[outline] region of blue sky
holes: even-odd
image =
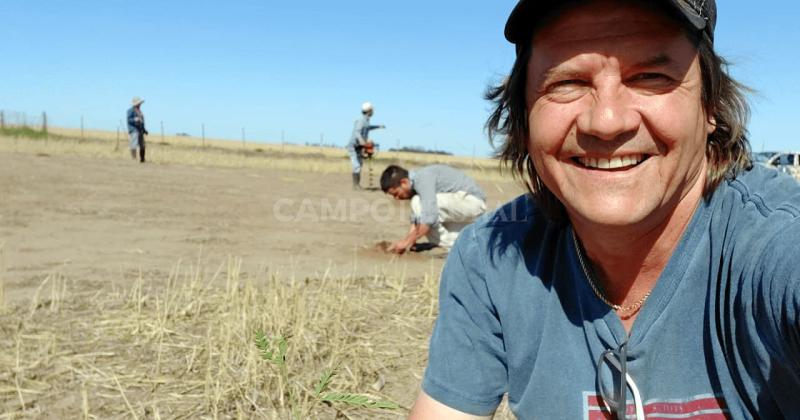
[[[516,0],[367,2],[358,0],[289,2],[267,1],[51,1],[5,0],[0,36],[3,68],[0,80],[0,108],[37,115],[46,110],[51,124],[78,128],[82,115],[87,127],[113,130],[118,126],[133,95],[146,99],[143,109],[151,132],[156,133],[162,120],[167,134],[185,132],[198,136],[204,122],[207,136],[238,139],[244,126],[248,140],[331,143],[344,146],[363,101],[372,101],[377,109],[372,121],[389,127],[372,135],[382,147],[413,146],[441,149],[463,155],[488,155],[491,150],[482,127],[490,107],[481,97],[488,83],[499,80],[510,68],[515,52],[502,36],[503,25]],[[800,4],[786,0],[761,2],[726,0],[720,2],[716,49],[734,63],[733,75],[758,91],[752,102],[751,138],[753,149],[800,149],[791,124],[799,119],[795,99],[800,97],[800,86],[794,80],[798,70],[800,34],[796,20]]]

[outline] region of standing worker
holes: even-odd
[[[352,163],[352,175],[353,189],[360,189],[360,175],[363,158],[362,149],[371,142],[368,137],[369,131],[375,129],[380,129],[385,128],[385,125],[369,125],[371,117],[374,111],[372,104],[369,102],[362,103],[362,117],[355,121],[353,131],[349,142],[346,147]]]
[[[137,156],[137,148],[139,152],[139,158],[141,163],[145,163],[145,135],[149,134],[145,128],[144,117],[140,108],[144,100],[138,97],[134,97],[132,100],[132,107],[127,110],[127,126],[130,140],[129,145],[132,158],[135,160]]]

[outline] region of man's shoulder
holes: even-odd
[[[425,181],[434,179],[442,172],[442,168],[450,168],[446,166],[439,164],[433,164],[416,168],[410,172],[410,177],[414,179],[419,180]]]
[[[423,166],[416,169],[415,168],[415,172],[419,173],[423,173],[438,172],[444,170],[454,170],[456,169],[446,165],[437,163]]]
[[[475,223],[476,228],[481,229],[518,229],[523,226],[528,226],[535,220],[542,222],[544,217],[533,198],[530,194],[525,194],[517,197],[494,210],[485,214],[478,219]]]
[[[550,224],[540,211],[532,197],[527,194],[518,197],[496,209],[483,215],[461,232],[456,245],[460,250],[477,252],[490,255],[497,255],[505,253],[509,248],[522,249],[525,242],[529,239],[534,226],[539,230],[543,230]]]
[[[797,245],[800,241],[800,183],[788,175],[758,165],[723,183],[719,196],[714,198],[717,203],[711,220],[710,233],[728,245],[726,247],[736,258],[737,264],[747,266],[752,264],[764,268],[786,264],[800,257],[800,249]],[[735,244],[747,244],[743,248]]]
[[[727,189],[726,195],[730,195],[734,199],[732,204],[752,214],[753,221],[780,218],[796,219],[800,218],[800,183],[790,176],[760,165],[755,165],[752,169],[742,172],[736,177],[725,182]]]
[[[414,172],[418,174],[420,177],[427,178],[435,178],[439,176],[453,178],[469,178],[465,172],[455,167],[439,163],[418,167]]]

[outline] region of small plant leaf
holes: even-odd
[[[324,370],[322,374],[318,383],[315,388],[315,397],[319,397],[322,392],[327,389],[327,388],[330,383],[332,378],[335,374],[335,369],[328,369]]]
[[[258,349],[260,350],[262,358],[266,360],[271,360],[271,356],[272,352],[271,353],[270,347],[269,340],[262,331],[256,331],[255,336],[255,343]]]
[[[277,342],[278,352],[276,363],[280,365],[284,364],[286,359],[286,355],[288,347],[288,343],[283,336],[278,336],[276,339]]]
[[[258,349],[260,350],[262,359],[282,367],[285,363],[287,350],[288,350],[288,343],[284,337],[279,335],[271,341],[262,331],[257,331],[255,334],[255,343]],[[277,354],[275,348],[277,346]]]
[[[390,401],[380,400],[376,400],[364,395],[344,393],[337,393],[333,392],[324,394],[319,398],[323,401],[345,403],[351,405],[369,408],[388,409],[395,409],[399,408],[399,405]]]

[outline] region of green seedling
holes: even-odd
[[[261,331],[256,331],[256,347],[260,350],[262,359],[281,367],[285,366],[286,354],[288,347],[288,343],[285,338],[279,335],[275,339],[271,340]]]
[[[338,364],[332,368],[323,371],[318,382],[314,388],[313,401],[320,403],[341,403],[357,407],[377,409],[387,409],[391,410],[399,408],[398,404],[388,401],[375,399],[366,395],[336,392],[325,392],[327,391],[338,368]],[[270,339],[262,331],[257,331],[255,335],[255,341],[263,360],[279,367],[282,381],[289,384],[288,369],[286,365],[286,356],[288,349],[288,342],[286,338],[280,335]],[[296,394],[290,387],[289,394],[292,404],[297,405]],[[302,417],[294,409],[293,411],[295,418]]]

